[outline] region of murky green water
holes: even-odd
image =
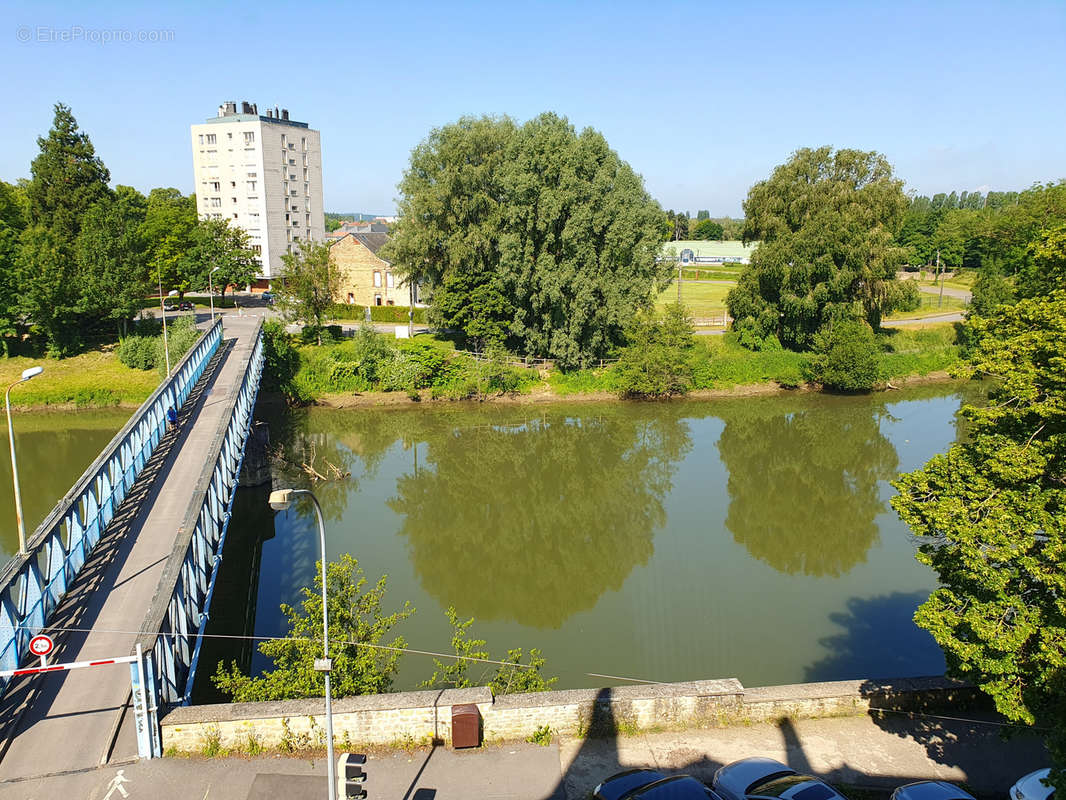
[[[891,479],[947,449],[960,435],[955,417],[963,396],[957,387],[929,387],[862,398],[803,394],[706,402],[511,407],[455,405],[384,411],[309,411],[272,422],[272,435],[291,461],[337,466],[352,477],[314,485],[326,515],[329,557],[354,553],[372,578],[388,574],[388,607],[410,600],[418,612],[399,628],[413,648],[448,651],[450,632],[442,610],[453,605],[495,655],[514,647],[539,647],[562,688],[620,683],[605,676],[663,681],[736,676],[749,686],[812,680],[937,674],[944,669],[939,647],[910,621],[914,610],[934,585],[934,575],[915,561],[908,531],[888,505]],[[271,519],[264,490],[242,492],[231,528],[232,553],[224,559],[226,594],[212,607],[213,633],[285,634],[279,604],[298,602],[300,587],[311,583],[318,544],[312,509],[300,505]],[[430,658],[407,655],[396,688],[411,688],[434,670]],[[240,654],[257,671],[267,664],[247,648]],[[215,651],[206,653],[200,676],[214,671]],[[274,482],[307,483],[299,470]]]
[[[95,410],[58,412],[15,412],[12,416],[27,538],[32,533],[131,416],[131,410]],[[6,418],[0,418],[3,431],[0,458],[0,564],[6,563],[18,549],[18,541],[9,449],[6,431]]]

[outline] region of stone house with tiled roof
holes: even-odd
[[[408,305],[410,300],[409,288],[394,271],[390,263],[378,257],[378,252],[389,238],[388,233],[374,232],[370,233],[348,233],[330,243],[330,250],[333,263],[340,272],[337,302],[367,306],[378,305]]]

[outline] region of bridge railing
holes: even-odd
[[[157,594],[145,618],[138,643],[146,655],[145,690],[151,700],[149,731],[139,732],[141,751],[160,756],[158,719],[161,704],[172,705],[187,702],[201,639],[238,481],[261,379],[264,355],[260,321],[242,372],[238,390],[229,418],[221,422],[205,454],[205,463],[172,553],[164,567]]]
[[[220,317],[179,362],[171,374],[142,405],[29,538],[26,555],[16,555],[0,572],[0,670],[17,669],[27,658],[29,640],[44,628],[166,432],[166,415],[169,408],[180,409],[222,341],[222,321]],[[11,679],[0,679],[1,694]]]

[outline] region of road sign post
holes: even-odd
[[[32,654],[40,657],[40,663],[41,667],[47,667],[47,656],[54,650],[54,642],[48,635],[40,634],[33,637],[29,643],[29,649]]]

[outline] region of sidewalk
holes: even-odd
[[[964,784],[980,798],[1004,798],[1010,785],[1021,775],[1048,764],[1042,742],[1029,735],[1002,742],[995,724],[893,715],[890,719],[861,716],[806,720],[586,740],[570,739],[544,747],[520,743],[456,752],[443,747],[371,755],[368,764],[367,795],[375,800],[583,800],[600,780],[622,769],[650,766],[668,772],[687,772],[708,781],[719,765],[756,754],[781,760],[800,772],[811,772],[837,784],[887,790],[914,780],[941,779]],[[97,800],[301,800],[325,796],[326,766],[322,759],[265,758],[163,759],[52,777],[0,783],[0,800],[41,800],[58,797]]]

